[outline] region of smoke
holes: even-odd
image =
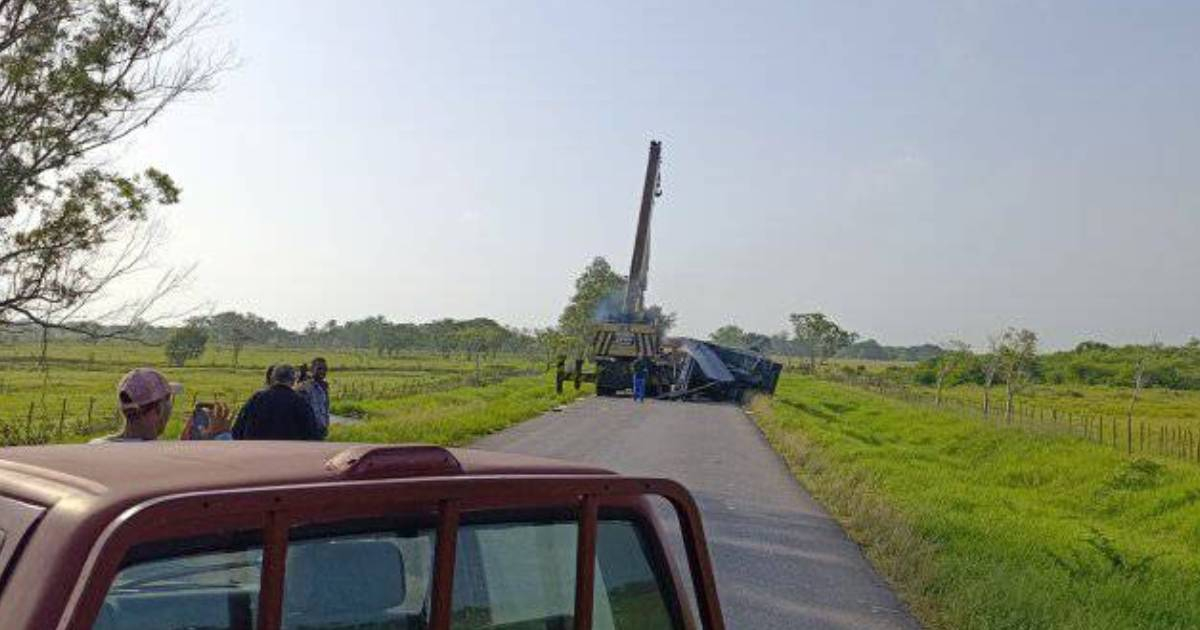
[[[626,313],[624,309],[625,289],[622,287],[611,292],[598,300],[595,308],[593,312],[593,322],[629,323],[632,319],[632,314]]]

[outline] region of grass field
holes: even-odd
[[[984,389],[976,385],[961,385],[944,388],[940,408],[966,416],[972,416],[1039,433],[1054,433],[1081,437],[1127,454],[1166,456],[1200,465],[1200,391],[1147,388],[1140,390],[1137,402],[1128,416],[1131,389],[1105,385],[1051,385],[1041,384],[1025,386],[1014,396],[1012,417],[1006,412],[1007,401],[1003,384],[992,387],[990,413],[984,414]],[[936,388],[916,385],[903,378],[866,372],[826,370],[819,375],[823,378],[879,393],[907,402],[935,406]]]
[[[774,399],[760,398],[753,403],[756,420],[802,481],[846,524],[848,529],[927,625],[943,628],[1200,628],[1200,479],[1200,466],[1158,458],[1127,458],[1108,448],[1075,438],[1018,431],[911,404],[852,387],[795,375],[786,375]]]
[[[540,376],[529,377],[537,371],[527,358],[501,355],[481,362],[479,378],[489,386],[476,388],[475,364],[458,357],[424,354],[384,357],[362,351],[264,348],[244,348],[235,369],[229,349],[217,347],[183,368],[165,367],[161,348],[116,342],[93,344],[70,343],[50,344],[46,370],[39,367],[39,348],[32,344],[0,346],[0,438],[9,441],[76,441],[114,430],[120,423],[116,415],[116,384],[126,371],[137,366],[153,366],[184,385],[183,401],[165,435],[173,438],[181,429],[181,413],[196,400],[222,400],[236,405],[262,386],[266,366],[279,362],[303,363],[318,355],[328,358],[334,412],[367,413],[373,422],[378,417],[428,418],[445,409],[462,415],[470,406],[467,402],[489,401],[504,418],[552,402],[538,396],[553,387]],[[429,435],[452,435],[453,431],[430,431]],[[465,421],[470,433],[478,423]]]
[[[330,435],[330,440],[363,442],[424,442],[448,445],[461,445],[483,436],[503,429],[594,391],[592,385],[586,385],[578,392],[567,386],[561,396],[554,393],[554,376],[550,375],[515,377],[487,387],[467,387],[388,400],[366,400],[362,405],[368,413],[367,420],[359,424],[334,427]]]

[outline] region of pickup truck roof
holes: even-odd
[[[163,495],[229,488],[246,488],[346,480],[465,475],[540,475],[613,474],[604,469],[543,458],[423,445],[378,445],[320,442],[248,441],[217,441],[191,442],[160,441],[154,442],[0,448],[0,494],[49,507],[67,497],[76,498],[71,509],[82,519],[90,512],[113,509]]]

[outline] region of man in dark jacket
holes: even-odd
[[[279,364],[271,372],[271,386],[255,393],[239,411],[232,433],[235,440],[323,440],[327,430],[319,424],[309,403],[292,389],[296,378],[295,368],[286,364]]]

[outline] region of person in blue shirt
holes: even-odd
[[[650,367],[650,360],[643,356],[634,361],[633,366],[633,393],[635,401],[644,403]]]
[[[302,378],[295,391],[309,402],[318,423],[328,432],[330,417],[330,399],[328,385],[326,378],[328,369],[326,360],[322,357],[315,357],[310,364],[311,373],[309,378]]]

